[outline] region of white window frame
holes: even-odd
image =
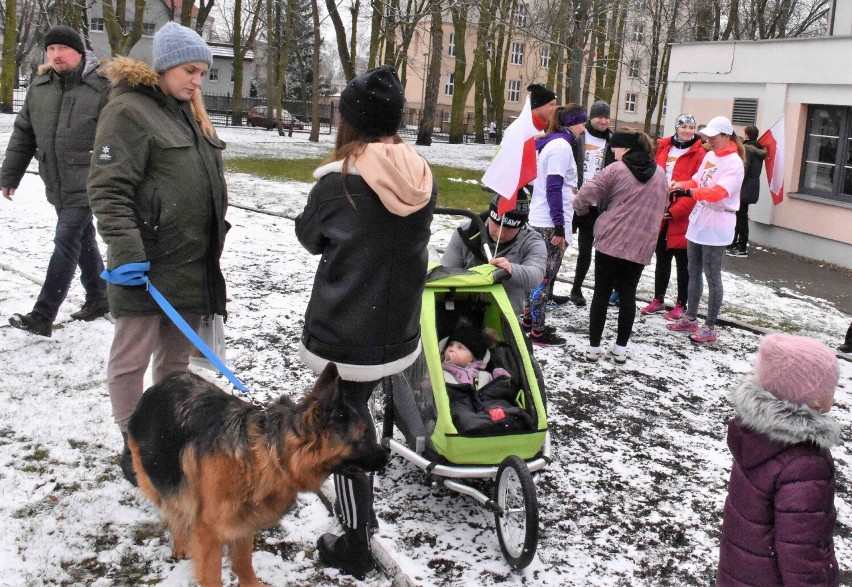
[[[521,2],[517,6],[515,16],[515,23],[517,27],[526,27],[528,23],[528,18],[529,12],[526,4]]]
[[[509,80],[508,85],[507,97],[507,101],[510,102],[516,103],[520,101],[521,85],[521,80]]]
[[[450,96],[454,95],[454,73],[448,74],[447,82],[445,86],[445,95]]]
[[[96,17],[90,19],[90,23],[89,28],[90,31],[105,32],[105,22],[104,18]]]
[[[640,77],[642,65],[642,60],[637,58],[632,58],[628,63],[628,77],[634,79]]]
[[[522,66],[524,63],[525,43],[521,41],[513,41],[511,45],[511,51],[510,64],[515,65]]]
[[[639,43],[644,42],[644,36],[645,26],[644,22],[636,22],[634,25],[633,37],[633,41]]]
[[[540,68],[548,69],[550,64],[551,56],[550,45],[545,45],[541,47],[540,58]]]
[[[155,33],[156,24],[149,22],[143,22],[143,30],[142,35],[146,37],[152,37]]]
[[[637,105],[638,99],[638,94],[636,93],[629,92],[625,94],[625,112],[631,113],[635,113]]]
[[[214,82],[219,80],[219,69],[217,68],[211,68],[208,72],[207,80],[210,81],[214,81]]]
[[[456,56],[456,52],[455,33],[450,33],[448,43],[448,55],[454,57]]]

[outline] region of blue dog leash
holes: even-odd
[[[248,393],[248,389],[205,343],[150,281],[146,273],[150,268],[150,263],[146,262],[125,264],[111,271],[105,269],[100,276],[107,281],[118,285],[133,286],[145,285],[146,289],[165,313],[198,350],[240,391]]]

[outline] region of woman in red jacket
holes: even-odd
[[[688,225],[688,217],[696,202],[692,198],[684,196],[675,196],[671,192],[669,205],[664,216],[655,252],[656,258],[654,299],[640,311],[643,315],[666,312],[664,318],[673,321],[678,320],[682,315],[686,304],[688,284],[687,253],[687,242],[685,236]],[[697,170],[706,152],[699,137],[696,133],[696,120],[691,114],[681,114],[676,120],[676,128],[674,136],[659,139],[655,159],[656,163],[665,170],[669,181],[684,181],[690,179]],[[671,276],[672,257],[675,259],[677,275],[677,298],[674,307],[667,313],[664,298]]]

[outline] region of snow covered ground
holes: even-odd
[[[512,572],[501,557],[492,515],[471,500],[430,483],[426,475],[396,456],[377,480],[376,509],[380,524],[378,540],[416,585],[528,585],[532,586],[705,585],[713,583],[721,512],[731,460],[723,438],[732,410],[724,396],[748,370],[760,337],[748,331],[723,326],[718,344],[698,346],[666,330],[661,316],[637,317],[627,365],[617,367],[606,361],[593,365],[583,362],[589,308],[553,310],[549,320],[569,341],[566,349],[535,349],[548,385],[554,460],[538,481],[541,535],[536,560],[523,572]],[[105,318],[91,323],[70,322],[68,317],[84,300],[79,282],[73,286],[52,338],[39,338],[5,326],[6,316],[30,310],[47,264],[55,216],[37,176],[28,173],[13,201],[0,200],[0,354],[3,358],[0,421],[0,586],[67,585],[192,585],[190,563],[171,560],[168,537],[158,525],[156,510],[122,477],[116,462],[122,439],[112,421],[104,380],[112,326]],[[261,180],[244,174],[229,174],[231,229],[222,263],[229,286],[228,361],[259,402],[284,394],[298,398],[315,379],[297,358],[296,349],[316,263],[295,241],[292,218],[303,206],[310,184]],[[317,562],[316,537],[338,527],[318,497],[306,494],[278,526],[258,534],[254,559],[260,579],[273,586],[388,584],[392,581],[377,571],[358,583]],[[837,344],[850,319],[822,299],[777,295],[772,288],[726,273],[724,314],[739,316],[750,300],[765,300],[752,314],[769,323]],[[289,139],[256,129],[219,129],[230,156],[318,157],[330,151],[330,136],[313,145],[302,135]],[[846,445],[836,449],[838,522],[835,543],[844,584],[852,585],[852,452]],[[437,144],[420,150],[430,162],[485,169],[495,147]],[[842,372],[834,415],[845,425],[847,445],[852,427],[852,364],[841,360]],[[455,223],[451,218],[435,218],[433,246],[443,248]],[[6,148],[13,117],[0,115],[0,148]],[[654,276],[646,269],[639,295],[649,296]],[[564,264],[566,276],[574,270],[574,248]],[[612,310],[604,341],[615,337]],[[226,561],[225,584],[236,582]]]

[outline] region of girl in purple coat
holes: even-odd
[[[833,545],[833,534],[837,513],[834,505],[835,469],[829,447],[839,443],[841,432],[839,424],[827,415],[834,402],[834,393],[839,377],[839,364],[833,352],[823,343],[809,338],[784,334],[771,334],[761,341],[753,371],[731,395],[737,416],[729,423],[728,444],[734,458],[728,493],[724,508],[719,563],[716,576],[718,586],[835,586],[839,584],[839,573]]]

